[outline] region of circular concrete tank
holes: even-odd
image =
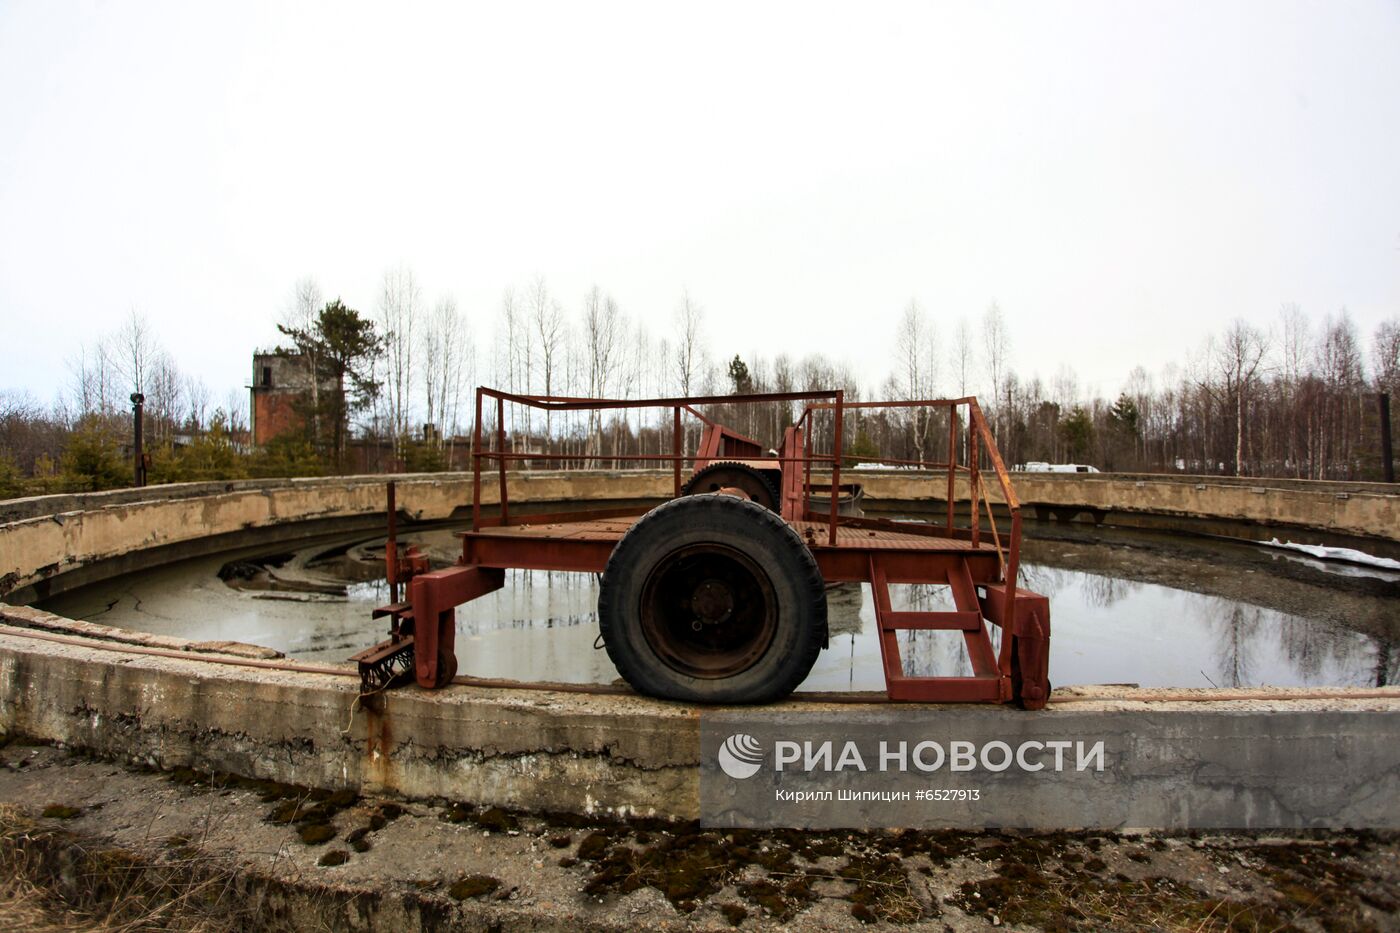
[[[536,687],[456,686],[437,692],[401,689],[358,702],[358,681],[349,665],[289,665],[256,646],[195,643],[68,620],[24,606],[0,606],[0,725],[6,729],[160,767],[195,766],[296,783],[462,800],[525,809],[689,819],[698,815],[699,708],[639,698],[621,690],[590,693]],[[382,527],[384,476],[187,485],[4,503],[0,533],[0,594],[23,604],[139,567],[251,545],[268,545],[316,534],[372,532]],[[1318,528],[1392,548],[1400,498],[1382,487],[1332,484],[1257,486],[1231,481],[1149,477],[1017,477],[1018,488],[1030,505],[1174,526],[1228,522],[1236,526]],[[1101,688],[1058,692],[1053,709],[1141,709],[1186,715],[1204,699],[1251,711],[1284,705],[1354,709],[1400,708],[1400,690],[1330,690],[1274,691],[1163,691]],[[548,510],[563,502],[647,503],[667,496],[670,473],[526,473],[511,479],[512,502]],[[468,475],[396,476],[401,517],[416,523],[460,519],[471,494]],[[907,502],[913,485],[898,473],[861,476],[871,500]],[[852,709],[829,698],[795,698],[789,705],[804,712]],[[483,501],[491,503],[495,486],[484,478]]]

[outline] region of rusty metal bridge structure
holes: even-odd
[[[507,568],[592,573],[603,577],[603,634],[623,675],[644,693],[705,701],[705,684],[739,676],[765,653],[780,650],[788,605],[772,580],[783,575],[746,550],[740,535],[727,543],[697,538],[645,570],[646,580],[612,590],[626,594],[618,611],[608,580],[632,573],[613,558],[666,551],[676,530],[690,525],[655,517],[666,509],[698,511],[700,497],[741,532],[750,519],[771,536],[770,550],[804,550],[824,584],[857,583],[871,586],[888,699],[896,701],[1016,703],[1030,710],[1043,707],[1048,698],[1049,599],[1017,586],[1022,536],[1021,507],[985,416],[975,398],[849,402],[842,391],[616,400],[514,394],[483,387],[476,394],[470,531],[462,532],[462,557],[451,567],[432,571],[412,547],[404,551],[391,532],[386,557],[392,602],[374,612],[391,623],[388,640],[356,656],[367,691],[408,677],[427,689],[447,685],[455,674],[455,607],[503,587]],[[897,521],[842,514],[843,422],[851,411],[914,409],[945,418],[949,451],[945,461],[914,461],[861,454],[860,462],[903,468],[929,485],[930,501],[943,501],[942,522]],[[674,498],[656,509],[601,509],[535,514],[511,507],[511,467],[540,461],[570,464],[641,462],[671,466]],[[511,451],[504,418],[508,403],[546,412],[670,410],[671,453],[598,455]],[[972,674],[965,676],[917,676],[906,672],[896,634],[903,629],[960,632]],[[702,408],[797,402],[804,406],[774,452],[723,425]],[[896,611],[889,590],[896,583],[948,586],[955,609],[946,611]],[[670,680],[630,675],[638,660],[611,645],[627,636]],[[827,638],[824,594],[810,621],[823,647]],[[990,491],[995,486],[1010,522],[1007,534],[998,529]],[[682,448],[690,418],[701,425],[700,444],[692,454]],[[496,506],[483,502],[483,477],[495,473]],[[829,448],[814,450],[818,418],[829,428]],[[656,526],[643,549],[619,547],[631,535],[639,541]],[[971,506],[964,516],[956,508],[961,485]],[[488,407],[494,407],[494,431],[483,430]],[[692,684],[677,692],[657,683]],[[1001,630],[999,646],[990,637],[993,625]],[[702,476],[716,480],[696,489]],[[718,691],[717,702],[736,698]]]

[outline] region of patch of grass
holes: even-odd
[[[783,922],[791,920],[803,909],[815,900],[815,895],[811,889],[808,877],[804,874],[788,878],[772,876],[738,884],[737,891],[748,901],[762,908],[768,916]]]
[[[594,862],[594,873],[583,889],[588,894],[614,893],[624,895],[647,886],[659,890],[679,911],[689,913],[736,878],[749,866],[784,870],[785,876],[753,881],[739,888],[741,894],[776,918],[789,919],[815,898],[805,874],[793,869],[792,851],[774,842],[763,843],[756,837],[739,831],[725,838],[716,833],[685,831],[674,835],[657,832],[651,845],[639,848],[602,831],[592,833],[579,844],[578,857]]]
[[[448,890],[449,895],[458,901],[473,898],[488,896],[499,889],[501,882],[493,876],[477,874],[464,877],[450,886]]]
[[[458,803],[454,803],[447,807],[438,817],[444,821],[451,823],[462,823],[471,820],[474,814],[474,810],[468,806]]]
[[[719,905],[719,910],[726,920],[732,926],[739,926],[748,916],[748,910],[743,906],[739,904],[730,902]]]
[[[44,809],[41,815],[45,818],[67,820],[73,819],[79,816],[84,812],[83,808],[54,803],[50,803]]]
[[[925,910],[914,894],[908,875],[898,855],[872,853],[852,855],[836,873],[842,878],[855,883],[854,889],[846,898],[852,902],[851,915],[862,922],[871,923],[883,920],[896,923],[910,923],[920,918]]]
[[[486,830],[498,832],[506,832],[518,829],[519,823],[515,817],[498,807],[492,807],[484,811],[473,815],[472,819],[479,826]]]
[[[1348,858],[1365,858],[1372,850],[1364,839],[1352,840],[1333,840],[1323,844],[1291,843],[1255,846],[1242,850],[1238,853],[1263,864],[1260,872],[1292,911],[1316,922],[1329,933],[1369,929],[1362,907],[1363,902],[1391,913],[1395,905],[1390,899],[1369,890],[1370,877],[1342,860]]]
[[[173,865],[162,856],[152,860],[138,853],[114,847],[98,847],[62,829],[46,829],[23,816],[16,807],[0,804],[0,901],[4,906],[4,928],[77,931],[197,930],[206,933],[227,933],[248,928],[253,922],[252,912],[236,899],[233,881],[236,865],[206,856]]]
[[[1005,923],[1023,924],[1052,933],[1114,929],[1190,930],[1194,933],[1296,933],[1289,913],[1279,911],[1267,904],[1213,898],[1195,888],[1167,878],[1104,881],[1096,878],[1059,878],[1027,863],[1012,861],[1001,864],[992,878],[963,883],[955,903],[966,912]]]
[[[592,832],[580,842],[577,852],[578,859],[591,861],[601,859],[611,844],[611,839],[607,834],[600,832]]]

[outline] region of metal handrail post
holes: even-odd
[[[478,387],[476,394],[472,452],[473,468],[473,491],[472,528],[474,532],[480,530],[481,468],[481,463],[483,455],[482,444],[482,431],[483,389]]]
[[[681,408],[677,405],[673,410],[674,414],[673,421],[673,451],[674,461],[673,465],[674,497],[679,498],[681,494],[682,484],[681,478],[682,464],[681,417]]]
[[[504,397],[497,395],[497,417],[498,421],[497,442],[498,464],[498,502],[502,525],[508,525],[508,495],[506,475],[505,439],[504,422]]]
[[[844,390],[838,390],[835,403],[834,420],[833,460],[831,478],[829,521],[829,545],[835,547],[837,532],[839,489],[842,448]]]

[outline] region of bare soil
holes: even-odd
[[[10,743],[0,755],[0,928],[43,930],[433,930],[838,929],[1027,930],[1351,931],[1400,929],[1400,834],[1357,833],[1163,835],[1104,833],[710,831],[691,824],[608,823],[563,815],[514,813],[445,801],[386,800],[194,771],[156,772],[95,760],[59,748]]]

